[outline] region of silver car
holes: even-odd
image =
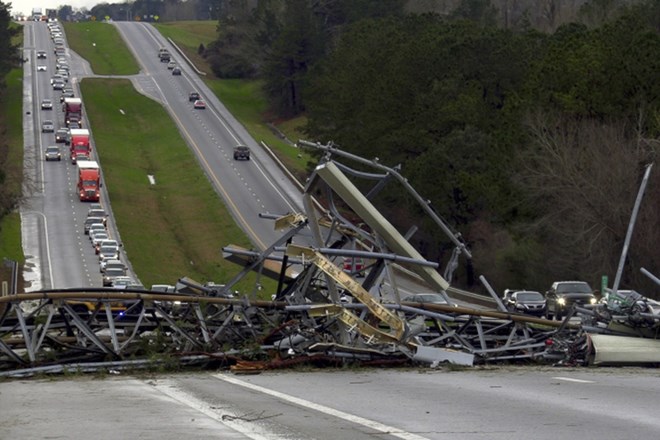
[[[55,145],[51,146],[48,146],[45,151],[45,160],[48,161],[54,160],[57,161],[61,161],[61,152],[59,146]]]
[[[53,121],[49,120],[45,120],[42,124],[42,132],[45,133],[49,132],[51,133],[55,131],[55,127]]]

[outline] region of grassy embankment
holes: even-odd
[[[253,80],[224,80],[216,78],[205,59],[197,53],[201,43],[205,47],[217,38],[218,21],[178,21],[158,24],[154,25],[165,36],[171,38],[197,67],[201,71],[207,74],[204,78],[207,85],[229,110],[246,128],[253,138],[259,142],[263,141],[270,146],[284,164],[302,180],[307,175],[306,167],[311,158],[304,150],[296,148],[285,142],[268,127],[269,122],[274,123],[281,132],[285,134],[287,138],[295,142],[303,136],[300,130],[306,121],[303,117],[285,121],[272,121],[269,112],[268,106],[261,89],[261,82]]]
[[[5,129],[3,140],[8,146],[4,180],[2,184],[10,187],[5,189],[14,194],[21,194],[23,179],[23,125],[22,121],[23,85],[23,71],[22,67],[10,71],[6,78],[6,88],[3,92],[4,98],[0,104],[0,112],[4,121]],[[23,265],[24,257],[22,249],[20,216],[17,210],[0,219],[0,281],[10,280],[10,273],[2,262],[6,259],[16,261]],[[15,44],[22,44],[23,32],[15,37]],[[19,291],[21,290],[22,278],[19,278]]]
[[[139,67],[133,56],[114,26],[101,22],[89,21],[91,22],[74,23],[64,22],[64,28],[69,46],[82,57],[89,61],[94,73],[100,75],[130,75],[139,73]]]
[[[83,98],[116,220],[126,252],[142,282],[147,286],[156,283],[172,283],[182,276],[188,276],[199,281],[225,282],[236,274],[241,268],[222,259],[220,247],[232,243],[251,248],[247,238],[235,223],[203,172],[173,123],[164,123],[171,119],[161,105],[136,92],[128,80],[84,79],[81,84]],[[96,49],[87,52],[87,58],[96,74],[107,74],[107,69],[128,63],[115,61],[109,67],[104,54],[112,50],[117,57],[117,41],[112,37],[98,34],[116,33],[116,29],[108,24],[95,23]],[[86,36],[83,32],[70,32],[70,28],[86,28],[90,23],[78,23],[65,26],[69,43],[74,50],[88,42],[78,40],[78,36]],[[254,284],[254,276],[248,276],[237,288],[243,293],[249,293]],[[264,282],[263,296],[269,296],[274,283]],[[156,185],[149,184],[148,175],[155,176]],[[109,42],[113,47],[104,47],[101,42]]]

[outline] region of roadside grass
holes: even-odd
[[[6,78],[6,87],[2,92],[6,98],[0,102],[0,108],[6,125],[3,137],[8,146],[6,159],[5,178],[3,182],[3,192],[20,196],[22,191],[23,179],[23,128],[22,117],[23,111],[22,107],[23,99],[23,67],[11,70]],[[0,260],[6,258],[21,263],[25,262],[22,249],[20,217],[18,212],[13,212],[0,219]],[[2,280],[6,279],[3,271]]]
[[[99,157],[113,212],[126,253],[134,269],[146,287],[158,283],[173,283],[183,275],[201,282],[211,281],[224,283],[238,273],[241,268],[222,259],[220,248],[231,243],[251,249],[249,240],[236,224],[173,123],[169,123],[170,117],[160,104],[136,92],[129,80],[85,79],[80,83],[97,153]],[[236,287],[243,294],[251,294],[257,275],[251,274]],[[275,281],[263,280],[262,299],[269,299],[275,285]],[[148,175],[154,176],[156,185],[149,184]]]
[[[153,23],[154,27],[164,36],[172,39],[177,45],[196,66],[210,78],[215,78],[213,72],[203,58],[198,52],[200,45],[206,47],[217,38],[217,33],[218,21],[180,21],[164,23]]]
[[[139,73],[139,67],[132,54],[124,42],[115,26],[101,22],[88,21],[76,23],[65,22],[64,27],[68,43],[71,49],[87,60],[95,74],[102,75],[130,75]]]

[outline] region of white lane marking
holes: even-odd
[[[280,439],[285,440],[285,438],[276,435],[264,429],[253,422],[245,421],[241,419],[241,414],[234,413],[225,407],[222,408],[222,413],[207,403],[195,397],[176,388],[174,383],[164,380],[160,380],[152,385],[160,392],[166,395],[176,401],[185,405],[234,430],[251,439],[258,440],[276,440]],[[286,440],[292,440],[288,436]]]
[[[553,377],[553,379],[561,380],[570,382],[581,383],[595,383],[595,381],[585,380],[578,379],[566,377]]]
[[[247,388],[255,391],[273,396],[280,399],[300,406],[304,408],[314,410],[357,424],[379,431],[392,436],[407,440],[428,440],[427,438],[411,433],[403,431],[401,429],[364,418],[296,397],[246,382],[237,379],[224,374],[215,374],[214,377],[229,383]]]

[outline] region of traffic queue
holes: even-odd
[[[43,134],[53,133],[55,144],[48,142],[44,157],[45,161],[55,160],[61,162],[63,157],[68,158],[63,162],[69,162],[76,166],[76,197],[82,202],[91,202],[83,226],[84,234],[88,235],[99,261],[99,270],[103,274],[107,268],[112,268],[112,277],[103,276],[103,285],[117,287],[130,281],[126,275],[127,268],[121,261],[119,253],[120,243],[111,237],[107,225],[107,213],[101,202],[101,171],[98,162],[92,158],[91,131],[87,128],[83,128],[83,100],[76,96],[72,86],[68,83],[69,73],[69,65],[62,31],[57,22],[47,23],[55,48],[55,75],[51,78],[50,83],[54,91],[60,90],[61,116],[45,119],[41,128]],[[49,65],[43,61],[48,59],[47,51],[37,49],[36,54],[37,63],[36,72],[47,72]],[[52,99],[43,99],[41,103],[42,115],[53,111]],[[60,147],[61,143],[66,147],[64,155]],[[63,124],[56,131],[55,127],[57,123]]]

